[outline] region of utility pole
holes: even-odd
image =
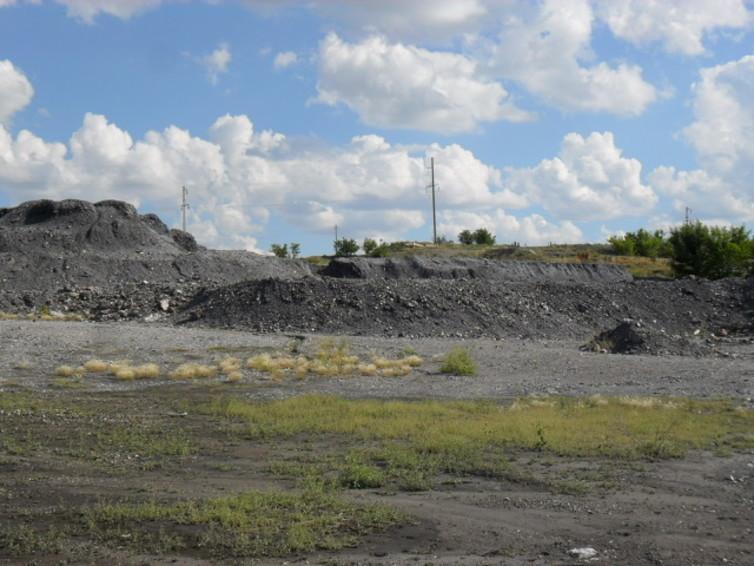
[[[690,222],[690,215],[692,211],[687,205],[685,208],[685,223],[687,226]]]
[[[431,173],[431,182],[430,186],[432,193],[432,208],[433,230],[433,244],[437,244],[436,216],[436,187],[435,180],[434,161],[434,157],[431,157],[430,165]]]
[[[182,202],[181,206],[182,218],[182,229],[185,233],[187,230],[187,210],[190,208],[190,204],[188,202],[188,191],[185,185],[182,188]]]

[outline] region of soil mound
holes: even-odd
[[[632,321],[624,321],[613,328],[600,333],[581,349],[600,352],[618,354],[680,355],[686,355],[699,356],[713,353],[713,349],[699,337],[676,334],[669,334],[662,328],[655,328]]]
[[[245,282],[200,293],[175,319],[180,323],[247,329],[263,332],[322,332],[338,334],[372,334],[392,336],[520,337],[585,340],[594,335],[595,329],[614,326],[627,318],[646,321],[670,334],[693,333],[696,328],[707,334],[723,328],[732,331],[746,325],[748,320],[741,308],[744,298],[743,280],[733,279],[719,281],[685,280],[669,282],[651,281],[631,281],[606,285],[563,283],[527,283],[481,279],[401,279],[397,280],[363,279],[309,278],[297,281],[271,279]]]
[[[181,232],[174,237],[162,221],[154,214],[140,216],[133,206],[124,202],[109,200],[96,203],[70,199],[57,202],[49,200],[30,201],[11,209],[4,209],[0,217],[0,252],[23,253],[36,253],[40,251],[62,255],[80,254],[86,250],[109,254],[147,250],[153,255],[160,254],[174,255],[190,249],[198,249],[192,235]]]
[[[266,257],[244,251],[214,251],[198,246],[192,235],[186,232],[169,228],[154,214],[141,215],[128,203],[110,200],[94,203],[78,200],[39,200],[24,203],[16,207],[0,209],[0,295],[0,309],[18,304],[18,292],[31,292],[32,301],[49,300],[51,294],[63,289],[101,287],[118,292],[124,286],[142,283],[176,285],[192,282],[211,287],[248,279],[270,277],[297,278],[311,275],[311,269],[305,262]]]
[[[538,262],[506,261],[467,257],[444,258],[421,256],[392,258],[334,258],[320,274],[330,277],[356,279],[482,279],[502,281],[578,283],[609,283],[631,281],[633,277],[621,266],[606,264],[558,264]]]

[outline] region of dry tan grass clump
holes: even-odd
[[[226,378],[226,382],[233,383],[240,382],[243,376],[241,371],[232,371],[227,374]]]
[[[350,346],[346,340],[324,339],[319,345],[313,356],[309,357],[301,355],[294,357],[288,355],[264,353],[248,358],[245,363],[248,368],[262,373],[267,373],[277,380],[287,373],[291,373],[301,380],[310,375],[324,377],[347,376],[359,375],[366,376],[380,375],[390,377],[398,377],[410,374],[413,368],[419,367],[423,363],[423,359],[414,353],[404,352],[404,356],[398,359],[390,359],[380,356],[373,356],[371,361],[363,361],[357,356],[350,353]]]
[[[220,372],[226,374],[240,370],[242,362],[239,358],[231,357],[227,357],[222,359],[218,363],[218,367]]]
[[[71,377],[80,375],[80,369],[67,365],[61,365],[55,369],[55,375],[61,377]]]
[[[91,359],[83,364],[85,370],[90,373],[106,373],[110,368],[110,364],[102,360],[96,359]]]
[[[160,377],[161,370],[159,365],[155,363],[147,363],[134,367],[133,369],[136,379],[152,379]]]
[[[136,378],[136,373],[133,368],[124,366],[119,368],[115,373],[115,377],[120,380],[124,380],[128,381],[132,380]]]
[[[170,371],[169,378],[177,380],[188,380],[198,378],[206,378],[216,376],[219,372],[219,368],[216,366],[205,365],[192,363],[186,363],[180,365],[171,372]]]

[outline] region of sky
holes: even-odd
[[[435,159],[438,234],[453,240],[462,229],[490,228],[500,243],[548,244],[605,241],[609,236],[640,228],[667,229],[682,222],[688,206],[691,218],[714,224],[754,226],[754,2],[741,0],[383,0],[376,2],[335,0],[0,0],[0,207],[35,199],[125,200],[179,228],[181,186],[189,190],[188,229],[207,247],[268,252],[272,243],[299,242],[305,255],[331,252],[336,225],[339,237],[427,241],[433,237],[429,161]]]

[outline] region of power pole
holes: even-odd
[[[685,208],[685,224],[688,225],[690,221],[690,215],[692,211],[687,205]]]
[[[185,185],[182,188],[182,202],[181,206],[182,218],[182,229],[185,233],[187,230],[187,210],[190,208],[190,204],[188,202],[188,191]]]
[[[434,161],[434,157],[431,157],[430,165],[431,173],[431,182],[430,186],[432,193],[432,208],[433,230],[433,244],[437,244],[436,216],[436,187],[435,180]]]

